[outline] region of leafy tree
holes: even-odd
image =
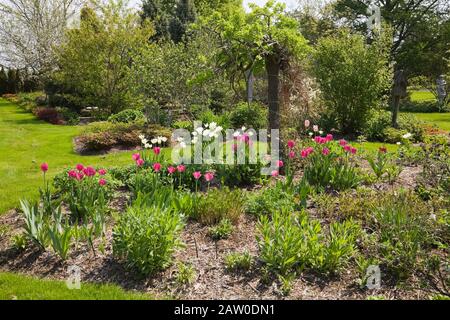
[[[338,0],[334,5],[334,10],[337,22],[346,24],[356,30],[368,33],[366,21],[368,17],[367,9],[370,3],[380,7],[383,21],[394,29],[394,33],[390,50],[390,62],[394,62],[397,70],[403,69],[407,76],[427,75],[435,81],[438,75],[446,71],[444,60],[450,39],[448,29],[450,9],[450,2],[446,0]],[[393,123],[396,123],[395,113],[393,113]]]
[[[76,0],[4,0],[0,2],[0,43],[2,43],[2,48],[0,60],[5,61],[13,68],[28,69],[32,70],[38,77],[46,77],[53,69],[55,60],[54,53],[52,49],[60,43],[63,37],[67,22],[74,16],[76,7]]]
[[[187,43],[162,42],[157,46],[151,46],[149,50],[143,51],[141,55],[136,58],[134,71],[137,82],[135,86],[138,95],[144,96],[147,105],[172,110],[192,110],[191,106],[197,105],[203,107],[211,106],[215,108],[219,101],[231,101],[230,92],[228,83],[224,77],[215,72],[214,58],[219,46],[217,38],[214,34],[207,33],[202,30],[195,32]]]
[[[335,35],[320,39],[315,49],[313,69],[321,89],[321,93],[326,105],[331,113],[332,119],[337,122],[338,127],[342,132],[352,134],[360,132],[364,128],[370,109],[379,105],[384,92],[388,89],[391,75],[390,71],[387,67],[388,53],[386,43],[382,37],[370,45],[366,44],[365,38],[360,35],[354,35],[344,31]]]
[[[170,32],[169,30],[170,22],[175,6],[176,0],[144,0],[142,4],[142,9],[141,16],[142,20],[148,19],[154,24],[155,32],[152,38],[153,40],[168,39],[170,38]]]
[[[211,14],[215,11],[227,11],[227,10],[235,8],[242,7],[242,0],[194,0],[194,3],[198,14],[203,16],[207,16]]]
[[[175,11],[174,15],[170,23],[170,29],[171,39],[176,43],[181,42],[181,41],[186,33],[189,24],[195,22],[196,18],[196,12],[193,0],[179,0],[177,5]]]
[[[97,106],[106,114],[118,112],[125,108],[133,107],[139,105],[139,98],[133,94],[132,79],[136,58],[143,51],[147,50],[150,45],[148,40],[152,33],[152,27],[145,22],[143,26],[138,16],[124,6],[122,1],[112,1],[99,8],[99,15],[85,12],[79,28],[69,30],[64,42],[57,52],[59,69],[55,75],[55,81],[60,84],[64,91],[71,93],[83,100],[84,106]]]
[[[177,43],[182,40],[186,32],[188,25],[194,22],[196,18],[196,13],[194,0],[145,0],[142,5],[142,10],[141,17],[143,20],[148,19],[155,25],[155,33],[152,39],[156,40],[165,39],[170,39]]]
[[[228,15],[217,12],[203,22],[210,27],[211,25],[222,41],[221,47],[222,49],[218,56],[219,65],[228,72],[231,79],[236,79],[238,73],[242,76],[249,72],[265,69],[268,79],[269,129],[280,129],[279,102],[279,92],[280,72],[287,67],[290,59],[302,58],[309,49],[307,42],[299,32],[297,22],[285,14],[283,4],[277,4],[273,1],[268,1],[264,7],[259,7],[251,4],[251,13],[246,13],[242,8],[238,8]]]

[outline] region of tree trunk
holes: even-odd
[[[398,128],[398,120],[397,122],[398,117],[400,100],[401,99],[400,96],[394,96],[393,98],[392,115],[392,127],[397,128]]]
[[[265,58],[265,66],[268,78],[268,93],[269,115],[269,129],[280,129],[280,117],[279,110],[280,112],[279,103],[279,80],[280,66],[279,59],[278,55],[270,55]]]

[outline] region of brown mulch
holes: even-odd
[[[426,299],[430,295],[423,291],[395,287],[387,283],[378,291],[363,290],[357,284],[358,272],[350,269],[339,277],[330,278],[309,272],[302,273],[295,281],[290,295],[286,297],[281,294],[279,283],[275,278],[268,285],[261,281],[261,264],[257,261],[258,251],[256,237],[256,217],[243,215],[235,228],[231,237],[226,240],[214,241],[208,234],[208,227],[189,220],[182,234],[185,247],[176,252],[174,260],[191,264],[196,270],[195,281],[190,285],[179,285],[176,281],[177,263],[158,274],[148,278],[140,278],[136,273],[125,268],[124,264],[117,260],[112,253],[112,218],[108,225],[106,235],[106,245],[103,253],[99,249],[102,240],[96,240],[94,245],[96,249],[95,254],[86,244],[80,244],[78,248],[72,250],[68,260],[64,263],[51,251],[40,251],[35,245],[30,245],[23,251],[13,249],[10,237],[23,231],[23,221],[18,212],[13,210],[0,217],[0,225],[8,225],[6,234],[0,237],[0,272],[13,272],[54,279],[65,280],[68,276],[67,267],[74,265],[80,266],[82,273],[82,282],[113,283],[126,289],[152,293],[158,297],[169,297],[185,299],[365,299],[370,296],[382,295],[387,299]],[[248,273],[227,272],[224,263],[224,257],[231,252],[242,252],[246,250],[254,257],[255,264]],[[415,188],[415,178],[422,169],[418,167],[406,167],[394,186],[382,184],[373,187],[379,190],[401,186],[408,188]],[[122,213],[126,207],[128,193],[123,192],[113,203],[113,208]]]
[[[64,263],[54,254],[48,251],[44,252],[33,246],[28,246],[24,252],[12,248],[9,240],[6,236],[0,240],[0,271],[21,273],[39,277],[63,280],[68,278],[68,266],[77,265],[82,269],[82,282],[105,283],[114,283],[126,289],[150,293],[158,297],[170,297],[184,299],[346,299],[363,299],[372,295],[382,295],[386,298],[398,299],[423,298],[425,294],[392,288],[376,291],[365,291],[358,288],[356,272],[352,270],[338,278],[327,279],[320,275],[304,273],[295,281],[289,297],[284,297],[280,292],[276,279],[269,284],[262,283],[258,263],[247,273],[234,273],[226,271],[223,258],[230,252],[247,250],[256,258],[258,253],[255,237],[255,217],[243,216],[229,239],[215,242],[208,235],[208,228],[197,223],[189,222],[181,237],[187,246],[175,254],[175,260],[191,264],[196,269],[196,278],[192,285],[180,286],[175,280],[177,264],[150,278],[141,278],[133,272],[126,269],[123,264],[113,257],[111,244],[112,236],[112,225],[107,230],[107,245],[103,253],[98,250],[99,242],[97,239],[95,246],[97,250],[95,254],[85,245],[73,250],[68,260]],[[1,223],[8,221],[21,221],[17,212],[11,212],[1,218]]]

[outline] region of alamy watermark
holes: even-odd
[[[81,268],[76,265],[72,265],[68,267],[67,272],[69,276],[66,280],[66,285],[68,289],[73,290],[77,290],[81,289]]]

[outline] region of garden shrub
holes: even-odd
[[[424,127],[424,123],[421,121],[415,116],[411,114],[400,114],[399,119],[399,128],[404,130],[411,134],[412,134],[412,141],[417,142],[423,142],[424,140],[424,135],[425,131]]]
[[[80,117],[78,113],[68,108],[64,108],[58,107],[56,109],[58,113],[62,118],[63,119],[65,124],[70,125],[78,125],[80,121]]]
[[[172,135],[169,129],[156,125],[144,126],[142,122],[128,123],[95,122],[89,125],[84,130],[81,135],[77,137],[78,149],[80,152],[101,151],[108,150],[114,147],[135,147],[141,145],[141,139],[138,137],[143,134],[148,137],[163,136],[168,138]]]
[[[432,113],[445,112],[449,110],[450,106],[448,105],[442,109],[437,101],[413,101],[407,100],[400,103],[400,109],[402,112],[423,113]]]
[[[362,35],[351,34],[347,31],[342,32],[328,37],[321,38],[317,45],[314,56],[314,72],[321,89],[322,97],[329,112],[331,112],[336,120],[337,129],[345,133],[355,133],[362,132],[370,115],[370,110],[380,104],[384,93],[389,89],[391,78],[391,73],[388,67],[388,49],[387,42],[382,38],[375,40],[371,45],[367,45],[366,39]]]
[[[370,141],[377,141],[391,143],[401,142],[403,140],[402,136],[410,132],[412,135],[411,140],[414,142],[423,142],[425,133],[424,124],[418,118],[411,114],[400,114],[398,121],[399,127],[396,129],[391,127],[392,122],[391,117],[392,117],[390,112],[385,110],[376,110],[371,112],[363,132],[364,136]]]
[[[39,119],[48,122],[52,124],[63,124],[63,120],[61,116],[55,108],[43,107],[38,107],[33,109],[33,114]]]
[[[233,107],[230,116],[231,125],[236,129],[240,128],[244,126],[247,128],[258,130],[258,129],[267,128],[268,111],[267,107],[257,102],[254,102],[249,105],[247,102],[242,102]]]
[[[214,189],[203,195],[196,195],[194,212],[192,213],[191,218],[203,224],[211,225],[219,223],[222,219],[229,219],[232,223],[236,223],[244,211],[244,197],[241,190],[231,190],[227,188],[221,189]]]
[[[137,270],[141,275],[151,275],[168,267],[172,262],[172,257],[175,250],[183,245],[179,236],[184,226],[183,217],[172,209],[164,208],[140,206],[135,206],[128,209],[125,213],[121,215],[113,230],[113,251],[114,255],[120,258],[125,259],[127,267]]]
[[[139,121],[143,121],[145,120],[145,116],[142,111],[135,109],[126,109],[116,114],[112,115],[108,118],[108,121],[112,123],[133,123]]]
[[[385,129],[384,129],[382,133],[384,137],[383,141],[387,143],[394,144],[402,141],[403,140],[403,136],[407,134],[409,132],[408,131],[400,129],[392,128],[393,127],[389,127]]]
[[[392,116],[390,112],[385,110],[373,110],[368,117],[366,125],[363,131],[363,133],[369,141],[385,141],[386,136],[385,135],[384,130],[390,127],[392,123]]]
[[[229,115],[227,112],[222,113],[218,115],[214,114],[213,110],[207,109],[200,112],[196,120],[201,122],[204,124],[209,124],[213,122],[225,129],[229,128],[231,127],[231,123]]]
[[[180,120],[172,123],[172,127],[175,129],[183,129],[187,130],[191,132],[194,130],[192,121],[187,120]]]

